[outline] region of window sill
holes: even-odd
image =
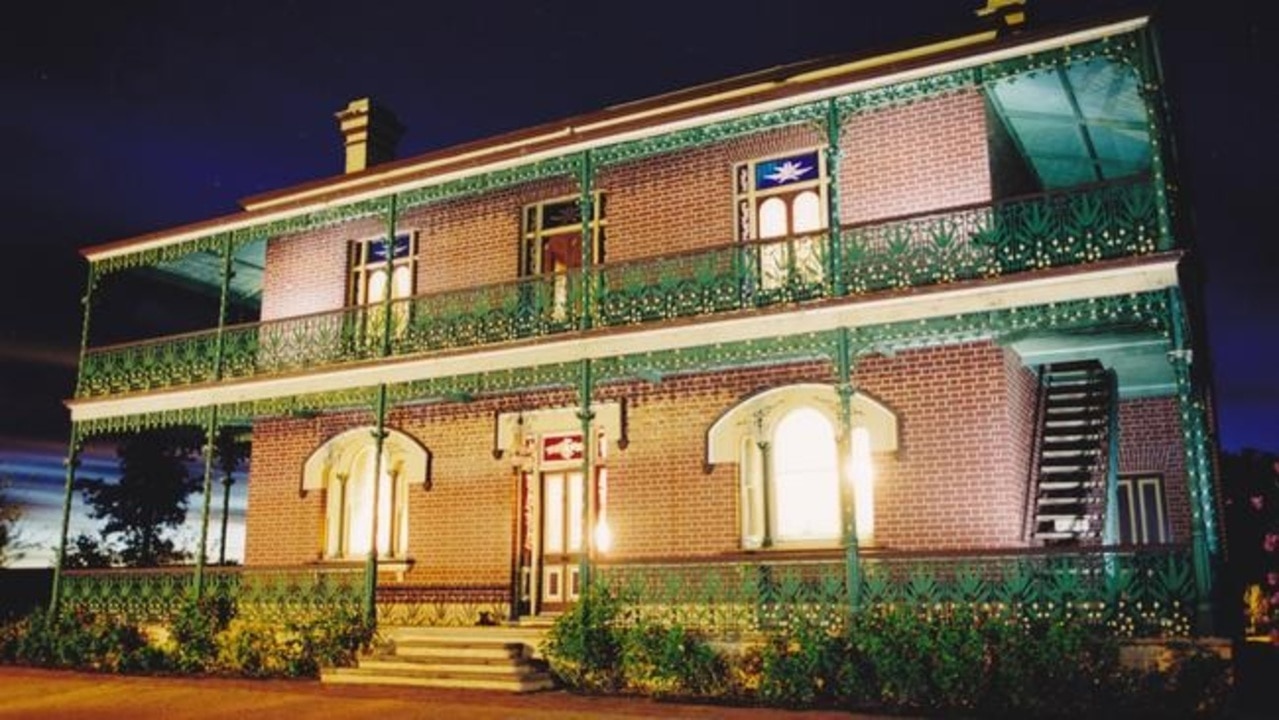
[[[377,572],[379,576],[389,574],[394,575],[394,582],[403,582],[406,574],[415,564],[415,560],[411,558],[379,558],[377,562]],[[320,566],[347,567],[358,565],[362,568],[367,562],[367,558],[324,558],[313,563]]]

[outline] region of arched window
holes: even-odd
[[[380,472],[372,428],[359,428],[342,433],[320,446],[309,458],[304,469],[303,490],[323,490],[325,500],[325,513],[321,543],[322,556],[327,559],[364,559],[372,547],[376,504],[377,545],[379,557],[400,559],[407,556],[409,533],[408,493],[411,486],[425,484],[429,463],[429,452],[412,438],[396,431],[389,431],[384,441]]]
[[[827,181],[824,155],[815,149],[739,164],[735,171],[735,204],[737,215],[737,237],[741,242],[756,241],[761,287],[766,290],[812,287],[822,282],[825,271],[823,230],[827,227],[829,210],[826,204]]]
[[[742,546],[747,549],[791,545],[836,545],[843,541],[844,497],[853,496],[859,542],[873,542],[875,510],[874,493],[876,455],[897,450],[897,419],[890,410],[861,392],[851,399],[852,425],[849,439],[839,438],[839,399],[833,387],[814,383],[773,388],[743,401],[719,417],[708,433],[708,463],[737,463],[740,477],[740,519]],[[842,492],[841,477],[852,486],[851,493]],[[849,470],[841,476],[841,464]]]
[[[838,539],[841,531],[839,479],[835,433],[831,423],[823,413],[810,406],[802,406],[788,412],[777,424],[773,432],[773,490],[776,515],[774,538],[781,543],[796,541],[814,541]]]

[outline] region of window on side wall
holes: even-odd
[[[824,278],[825,254],[828,207],[826,199],[827,179],[823,153],[815,149],[746,162],[736,166],[734,176],[737,239],[741,242],[752,242],[758,246],[759,286],[766,291],[787,288],[799,288],[820,284]]]
[[[1166,543],[1170,540],[1169,525],[1166,506],[1163,477],[1159,475],[1135,475],[1118,478],[1119,541],[1126,545]]]

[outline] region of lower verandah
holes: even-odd
[[[393,408],[388,415],[390,460],[379,494],[380,594],[384,602],[466,604],[473,611],[505,615],[518,576],[524,611],[554,609],[575,596],[577,563],[590,531],[595,562],[613,565],[840,556],[845,543],[842,495],[829,466],[786,448],[800,437],[839,433],[834,369],[817,361],[658,377],[650,381],[600,385],[592,398],[597,410],[593,492],[582,483],[581,434],[573,391],[544,391]],[[859,397],[890,415],[896,437],[889,440],[854,407],[853,425],[869,425],[872,498],[858,495],[859,549],[868,557],[901,553],[1025,548],[1037,544],[1028,539],[1037,380],[1015,351],[988,340],[867,356],[857,361],[852,379]],[[254,428],[246,565],[307,565],[364,559],[370,544],[371,484],[358,478],[369,466],[336,459],[325,478],[314,476],[337,436],[373,438],[367,416],[338,412],[310,418],[264,418]],[[1162,537],[1147,540],[1184,543],[1189,539],[1189,508],[1176,398],[1167,396],[1123,400],[1119,407],[1119,471],[1126,479],[1157,478]],[[777,398],[751,408],[754,426],[741,432],[743,455],[708,463],[709,432],[738,406],[771,391]],[[395,453],[423,452],[429,458],[417,473],[395,463]],[[595,500],[585,527],[581,510],[590,497]]]

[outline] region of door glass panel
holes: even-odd
[[[557,474],[553,475],[549,474],[544,476],[545,495],[544,499],[543,554],[561,553],[564,551],[564,476]]]
[[[579,552],[583,546],[582,512],[584,505],[582,476],[579,472],[569,475],[567,517],[568,539],[568,551]]]

